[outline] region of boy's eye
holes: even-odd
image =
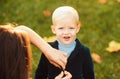
[[[64,29],[61,27],[59,28],[57,29]]]
[[[76,29],[74,27],[70,27],[70,29]]]

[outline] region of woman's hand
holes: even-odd
[[[17,26],[16,29],[18,29],[23,30],[27,32],[29,36],[30,42],[34,45],[40,50],[42,51],[45,56],[46,56],[50,63],[54,65],[55,66],[60,68],[61,66],[64,70],[67,62],[67,54],[66,53],[55,49],[50,46],[47,42],[42,39],[40,35],[38,35],[35,31],[28,27],[23,25],[19,25],[21,26]]]
[[[66,53],[59,50],[57,50],[53,48],[51,50],[50,47],[48,51],[47,52],[49,53],[45,54],[45,55],[51,64],[52,64],[57,67],[61,68],[62,66],[62,69],[65,69],[67,61],[67,54]]]

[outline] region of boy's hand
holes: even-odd
[[[72,76],[69,72],[65,71],[65,77],[63,77],[64,74],[63,73],[62,71],[57,77],[56,75],[55,79],[71,79],[72,77]]]

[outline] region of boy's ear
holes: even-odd
[[[79,32],[81,24],[79,23],[78,22],[77,29],[77,34]]]
[[[53,25],[51,25],[51,29],[54,35],[55,33],[56,35],[55,30],[55,26]]]

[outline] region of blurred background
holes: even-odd
[[[52,32],[51,31],[50,27],[52,23],[51,20],[51,15],[52,13],[57,7],[65,5],[71,6],[75,8],[78,12],[79,13],[80,21],[82,26],[80,31],[77,36],[78,36],[78,39],[84,44],[90,48],[92,57],[94,62],[95,71],[96,79],[120,79],[120,47],[119,49],[120,45],[120,0],[0,0],[0,24],[11,23],[15,24],[16,25],[24,25],[29,27],[39,34],[40,36],[47,38],[54,36]],[[32,64],[33,62],[32,68],[31,77],[34,78],[35,71],[37,67],[39,59],[40,59],[41,51],[40,51],[32,45],[31,44],[33,55],[33,59]],[[110,48],[114,46],[115,46],[113,50],[113,48]]]

